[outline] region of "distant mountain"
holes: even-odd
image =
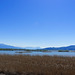
[[[43,48],[37,47],[24,47],[26,48],[12,46],[10,45],[0,44],[0,48],[5,48],[9,49],[7,48],[12,49],[41,49]],[[75,45],[69,45],[71,46],[61,47],[51,47],[45,48],[43,49],[50,50],[75,50]]]
[[[51,47],[45,48],[43,49],[50,50],[75,50],[75,45],[69,45],[71,46],[63,47]]]
[[[42,49],[39,47],[25,47],[25,49]]]
[[[20,47],[16,47],[4,44],[0,44],[0,48],[4,48],[8,49],[12,48],[10,49],[42,49],[39,47],[26,47],[24,48]]]
[[[20,49],[20,47],[16,47],[8,45],[2,44],[0,44],[0,48],[9,48],[16,49]]]

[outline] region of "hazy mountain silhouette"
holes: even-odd
[[[19,49],[21,47],[16,47],[4,44],[0,44],[0,48],[10,48],[15,49]]]
[[[25,49],[42,49],[39,47],[25,47]]]
[[[43,49],[49,50],[75,50],[75,45],[69,45],[71,46],[61,47],[51,47],[45,48]],[[43,48],[37,47],[24,47],[26,48],[12,46],[11,45],[1,44],[0,43],[0,48],[6,48],[19,49],[41,49]]]
[[[63,47],[51,47],[45,48],[43,49],[52,50],[75,50],[75,45],[69,45],[71,46]]]
[[[4,44],[0,44],[0,48],[6,48],[17,49],[42,49],[39,47],[26,47],[24,48],[20,47],[16,47]]]

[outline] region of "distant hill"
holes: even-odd
[[[63,47],[51,47],[45,48],[43,49],[50,50],[75,50],[75,45],[69,45],[71,46]]]
[[[4,48],[9,49],[42,49],[39,47],[26,47],[24,48],[20,47],[16,47],[4,44],[0,44],[0,48],[2,48],[6,49]]]
[[[8,45],[2,44],[0,44],[0,48],[4,48],[15,49],[20,49],[20,47],[16,47]]]
[[[25,49],[35,49],[33,50],[38,49],[42,49],[39,47],[25,47]]]
[[[13,49],[41,49],[43,48],[37,47],[24,47],[26,48],[12,46],[11,45],[1,44],[0,43],[0,48]],[[49,50],[75,50],[75,45],[69,45],[71,46],[61,47],[51,47],[45,48],[43,49]]]

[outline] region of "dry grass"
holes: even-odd
[[[7,75],[75,75],[75,57],[66,57],[52,56],[36,56],[22,55],[0,55],[0,73]]]

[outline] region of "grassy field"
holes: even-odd
[[[53,56],[36,56],[22,55],[0,55],[0,75],[3,75],[1,74],[6,75],[75,75],[75,57],[67,57]]]

